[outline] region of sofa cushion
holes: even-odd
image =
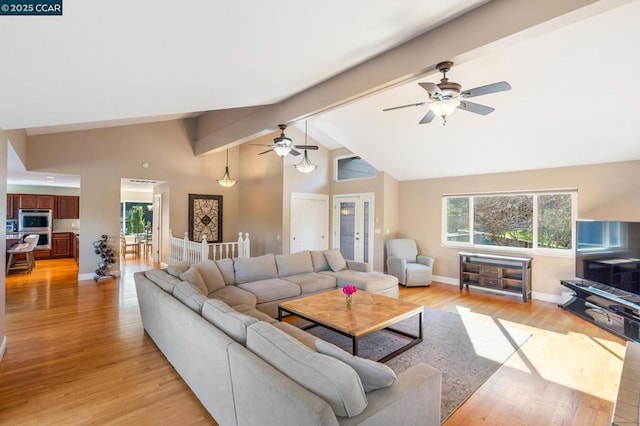
[[[277,278],[270,279],[246,283],[236,286],[251,293],[252,293],[256,296],[258,304],[298,296],[301,294],[301,290],[299,286],[289,281]]]
[[[341,288],[348,284],[353,284],[359,289],[378,293],[385,290],[396,287],[397,289],[398,281],[396,277],[378,272],[361,272],[349,270],[345,270],[337,272],[325,271],[320,273],[335,277],[338,280],[336,284],[338,288]]]
[[[336,288],[336,278],[329,275],[312,272],[308,273],[286,277],[286,280],[297,284],[301,289],[301,294],[310,294],[325,290]]]
[[[226,334],[242,345],[246,345],[247,327],[258,322],[257,318],[238,312],[220,300],[216,299],[209,299],[204,304],[202,308],[202,316]]]
[[[333,357],[345,363],[353,368],[358,374],[361,380],[365,392],[369,392],[392,385],[396,379],[396,374],[391,368],[381,363],[371,360],[358,357],[351,354],[336,346],[321,339],[316,339],[315,344],[315,348],[317,352]]]
[[[207,295],[209,292],[205,283],[200,273],[197,268],[192,265],[188,270],[180,274],[180,279],[188,282],[194,285],[202,294]]]
[[[197,313],[200,314],[204,303],[209,299],[195,286],[191,283],[186,281],[181,281],[174,287],[173,296],[187,306]]]
[[[235,276],[233,260],[229,259],[221,259],[216,261],[216,263],[222,274],[226,285],[235,285]]]
[[[338,249],[333,249],[327,250],[324,254],[328,264],[332,271],[335,272],[341,271],[347,269],[347,265],[345,260],[341,253]]]
[[[365,393],[357,373],[346,364],[331,357],[314,352],[298,341],[271,325],[264,322],[259,322],[247,328],[247,347],[262,359],[305,388],[323,398],[331,407],[337,416],[350,417],[355,416],[362,412],[367,406],[367,401]]]
[[[279,277],[285,277],[312,272],[313,272],[313,265],[309,251],[304,251],[293,254],[279,255],[275,256],[276,263]]]
[[[207,289],[207,294],[215,291],[225,286],[225,282],[221,272],[216,264],[213,260],[207,259],[191,266],[196,268],[200,274]]]
[[[273,278],[277,278],[277,272],[274,254],[265,254],[267,255],[249,258],[235,258],[233,262],[234,263],[235,281],[236,284],[241,284],[256,281],[265,280]]]
[[[297,327],[286,322],[276,322],[272,325],[277,328],[306,346],[311,350],[316,351],[316,340],[319,340],[315,336],[298,327]]]
[[[310,252],[312,260],[313,267],[313,271],[316,272],[330,270],[330,267],[324,254],[324,251],[312,250]]]
[[[189,262],[185,261],[184,261],[174,264],[169,264],[167,268],[167,272],[173,276],[177,278],[179,278],[181,274],[185,272],[190,266]]]
[[[276,323],[278,320],[248,305],[244,304],[232,306],[233,309],[239,312],[244,314],[255,318],[260,321],[264,321],[270,323]]]
[[[174,288],[181,280],[163,270],[157,269],[152,269],[144,272],[145,277],[157,284],[161,288],[168,293],[172,294]]]
[[[208,294],[208,298],[213,298],[221,300],[230,306],[241,304],[245,304],[250,306],[255,307],[257,303],[257,299],[255,295],[247,291],[241,289],[235,286],[226,286],[216,291]]]

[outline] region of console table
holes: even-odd
[[[460,291],[465,287],[479,287],[491,291],[503,294],[521,294],[525,303],[531,296],[531,283],[532,257],[515,257],[476,253],[460,252]]]
[[[558,306],[622,338],[640,342],[640,296],[614,287],[586,280],[577,279],[575,280],[561,280],[562,285],[572,290],[573,294],[572,299]]]

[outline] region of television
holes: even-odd
[[[575,251],[576,267],[576,276],[581,279],[613,287],[636,294],[640,294],[640,222],[577,220],[576,226],[576,247]]]

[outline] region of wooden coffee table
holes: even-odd
[[[385,362],[423,341],[423,328],[422,323],[423,307],[420,305],[360,290],[353,295],[353,302],[351,306],[347,306],[344,294],[341,289],[337,289],[284,302],[279,305],[278,316],[281,321],[284,313],[293,314],[314,324],[310,327],[319,325],[348,337],[352,338],[352,354],[358,355],[358,341],[365,336],[384,329],[411,339],[407,344],[380,359],[379,362]],[[388,327],[414,315],[418,315],[419,322],[417,335]]]

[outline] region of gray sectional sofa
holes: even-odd
[[[441,372],[425,364],[415,365],[397,376],[385,365],[356,357],[288,323],[274,320],[279,301],[341,286],[350,283],[367,290],[397,296],[397,288],[385,287],[384,274],[354,270],[355,264],[330,264],[341,259],[332,251],[217,261],[205,261],[195,265],[171,265],[165,270],[156,269],[134,274],[143,326],[145,330],[217,422],[222,425],[384,425],[401,423],[405,425],[436,425],[440,424]],[[272,267],[271,261],[276,265],[276,277]],[[305,256],[311,259],[311,271]],[[291,285],[298,285],[297,295]],[[327,270],[319,255],[325,258]]]

